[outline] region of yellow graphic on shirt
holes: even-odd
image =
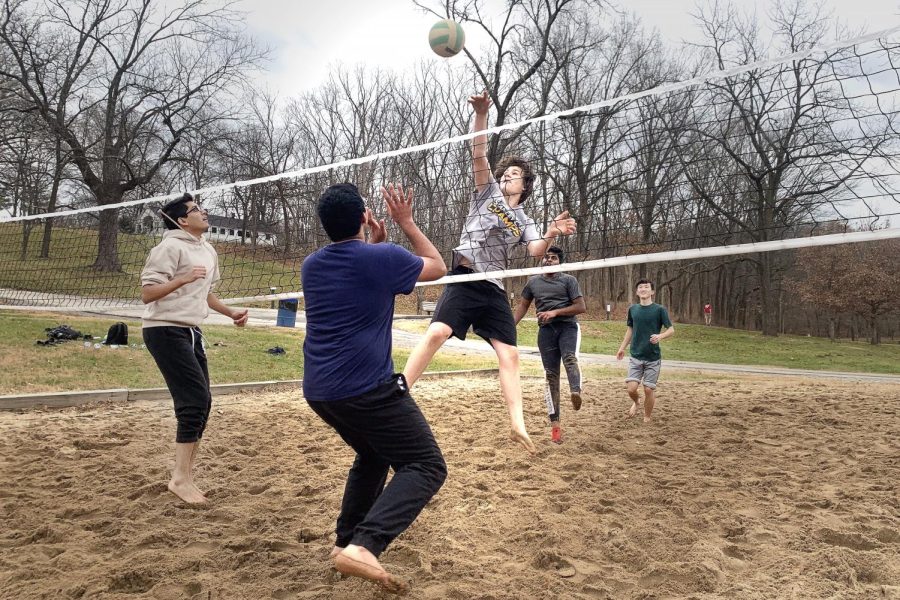
[[[504,204],[493,201],[488,206],[488,210],[499,218],[501,224],[511,232],[514,236],[519,237],[521,236],[521,227],[514,215]]]

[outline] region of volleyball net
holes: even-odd
[[[900,212],[900,121],[900,33],[895,29],[651,87],[491,128],[487,151],[493,165],[504,155],[517,154],[529,160],[536,177],[534,191],[523,207],[542,233],[562,210],[577,220],[577,234],[555,240],[568,254],[565,265],[546,268],[520,250],[507,271],[490,273],[490,278],[508,278],[556,270],[575,271],[770,252],[848,243],[875,243],[900,237],[891,220]],[[357,184],[377,218],[386,218],[379,187],[392,181],[414,189],[414,220],[449,262],[473,198],[471,113],[464,107],[419,123],[415,108],[399,106],[352,131],[329,129],[326,123],[310,123],[296,131],[307,153],[295,162],[313,166],[234,182],[209,179],[206,186],[192,191],[211,216],[207,238],[219,254],[221,276],[216,292],[225,302],[236,303],[301,296],[300,271],[304,257],[329,242],[316,217],[318,195],[330,184],[347,181]],[[141,268],[165,230],[158,208],[185,190],[125,199],[117,204],[96,207],[96,198],[72,182],[63,186],[55,210],[48,212],[48,199],[32,189],[33,201],[0,203],[0,306],[70,308],[139,305]],[[446,278],[426,285],[487,278],[477,273]],[[390,241],[407,245],[401,233],[393,226]]]

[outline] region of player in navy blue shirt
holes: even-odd
[[[381,190],[390,216],[408,238],[413,252],[387,242],[385,222],[374,219],[355,186],[346,182],[328,187],[318,201],[318,216],[332,243],[305,258],[301,273],[306,309],[303,391],[309,405],[357,454],[348,475],[331,556],[339,573],[372,580],[391,593],[406,593],[407,584],[381,567],[378,558],[391,541],[409,526],[445,481],[447,470],[442,454],[425,419],[410,394],[403,375],[393,373],[391,334],[395,294],[411,294],[417,281],[433,281],[447,274],[441,254],[417,227],[412,216],[412,193],[390,185]],[[395,472],[389,484],[385,485],[390,468]]]

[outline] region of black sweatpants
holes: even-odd
[[[377,557],[401,533],[407,529],[444,482],[447,472],[446,464],[429,426],[410,394],[402,375],[396,375],[391,380],[360,396],[336,401],[307,401],[313,411],[332,427],[357,454],[348,474],[341,509],[336,528],[336,545],[342,547],[352,544],[364,547]],[[385,487],[389,469],[393,467],[394,475]]]
[[[545,372],[547,384],[546,402],[548,415],[551,421],[558,421],[560,417],[560,361],[562,361],[567,374],[570,391],[575,392],[581,392],[581,375],[577,359],[578,347],[580,343],[580,332],[578,323],[574,321],[561,321],[539,326],[537,342]]]
[[[177,424],[176,443],[193,443],[201,439],[208,420],[212,401],[206,355],[202,343],[202,333],[198,326],[194,328],[169,326],[143,328],[142,332],[145,345],[150,352],[163,376],[174,402],[174,407]]]

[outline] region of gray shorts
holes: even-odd
[[[641,383],[646,387],[652,389],[656,389],[661,367],[661,360],[651,361],[644,361],[633,357],[629,357],[628,373],[625,381],[635,381]]]

